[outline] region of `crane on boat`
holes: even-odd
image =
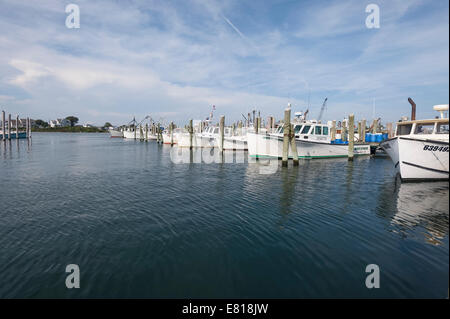
[[[322,118],[324,111],[326,107],[326,103],[328,98],[326,97],[324,100],[324,101],[321,108],[320,113],[318,117],[317,121],[320,121]]]

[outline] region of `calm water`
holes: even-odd
[[[273,175],[260,175],[258,164],[174,164],[170,159],[170,146],[114,139],[105,134],[34,133],[32,145],[24,141],[0,144],[0,298],[149,297],[265,298],[340,297],[447,297],[449,274],[449,183],[398,184],[395,179],[391,160],[383,158],[359,158],[350,164],[345,159],[302,161],[299,168],[280,169]],[[78,263],[81,273],[81,289],[65,288],[65,266]],[[367,289],[365,267],[369,264],[378,264],[381,274],[380,289]]]

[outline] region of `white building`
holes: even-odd
[[[54,128],[55,127],[64,127],[71,126],[71,122],[69,120],[65,119],[57,119],[55,120],[50,120],[49,123],[50,127]]]

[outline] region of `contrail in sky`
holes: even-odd
[[[247,42],[248,40],[248,38],[233,24],[229,19],[222,15],[223,19],[238,33],[241,37],[242,38],[246,40]]]

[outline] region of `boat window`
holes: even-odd
[[[437,125],[436,134],[449,134],[449,123],[438,123]]]
[[[309,131],[311,127],[310,125],[305,125],[302,130],[301,133],[302,134],[307,134]]]
[[[219,128],[215,128],[214,130],[214,134],[218,134],[219,132]]]
[[[405,124],[403,125],[398,125],[397,127],[397,131],[396,135],[398,136],[403,135],[409,135],[411,133],[412,125],[413,124]]]
[[[322,133],[322,127],[320,126],[316,126],[315,129],[315,135],[321,135]]]
[[[298,134],[300,131],[302,127],[302,125],[296,125],[294,129],[294,134]]]
[[[424,124],[416,124],[415,133],[416,134],[432,134],[434,129],[434,123],[426,123]]]
[[[328,136],[328,127],[326,126],[323,127],[322,135],[324,135]]]
[[[276,132],[276,133],[280,133],[280,134],[284,132],[284,129],[282,125],[280,126],[279,126]]]

